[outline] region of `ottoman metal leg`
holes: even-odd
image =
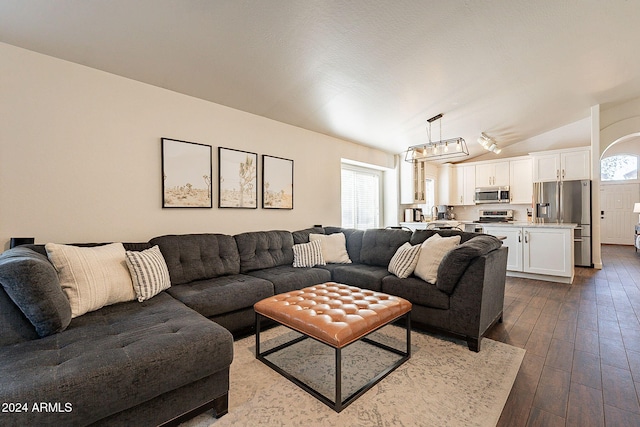
[[[261,315],[256,312],[256,358],[264,363],[300,387],[337,412],[341,411],[401,365],[409,359],[411,355],[410,318],[410,311],[402,316],[393,320],[401,320],[404,316],[406,323],[406,350],[402,351],[371,339],[366,336],[361,339],[362,341],[388,351],[402,356],[400,359],[377,375],[369,382],[345,399],[342,399],[342,349],[346,347],[334,347],[335,367],[335,398],[333,401],[322,394],[318,391],[289,373],[266,358],[269,355],[309,338],[315,339],[315,338],[304,335],[266,351],[262,352],[260,348],[260,321]],[[370,334],[383,327],[388,325],[382,325],[377,329],[370,332]],[[326,345],[323,341],[315,340]]]

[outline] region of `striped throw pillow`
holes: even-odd
[[[398,249],[391,260],[388,267],[388,271],[400,278],[407,278],[413,273],[418,261],[421,246],[417,245],[413,246],[407,242]]]
[[[126,262],[131,274],[134,289],[139,302],[149,299],[171,286],[169,272],[164,258],[158,246],[156,245],[149,249],[142,251],[126,251]]]
[[[322,254],[321,243],[319,240],[315,240],[308,243],[293,245],[293,250],[294,256],[293,267],[312,267],[318,265],[326,265],[325,261]]]

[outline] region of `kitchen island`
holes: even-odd
[[[524,221],[520,222],[498,223],[483,224],[484,233],[498,236],[504,236],[503,245],[509,248],[507,267],[507,276],[527,278],[565,283],[572,283],[575,274],[574,259],[574,244],[573,233],[578,224],[572,223],[532,223]]]

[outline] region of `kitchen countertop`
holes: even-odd
[[[500,222],[482,223],[466,220],[433,220],[435,221],[413,222],[400,222],[400,226],[405,226],[411,228],[428,228],[430,223],[433,225],[442,224],[454,226],[458,225],[473,224],[482,227],[518,227],[551,228],[566,228],[573,229],[579,225],[575,223],[533,223],[526,221]]]
[[[574,228],[579,225],[575,223],[533,223],[525,221],[513,221],[515,222],[503,223],[498,222],[494,223],[482,223],[481,225],[484,227],[521,227],[560,228]]]

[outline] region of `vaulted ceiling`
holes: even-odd
[[[623,0],[596,1],[520,0],[486,1],[464,0],[433,1],[419,0],[95,0],[0,0],[0,41],[322,133],[394,153],[427,141],[427,119],[441,113],[443,117],[432,130],[433,139],[465,137],[473,156],[484,152],[475,140],[484,131],[503,147],[587,117],[591,105],[617,102],[640,96],[640,2]]]

